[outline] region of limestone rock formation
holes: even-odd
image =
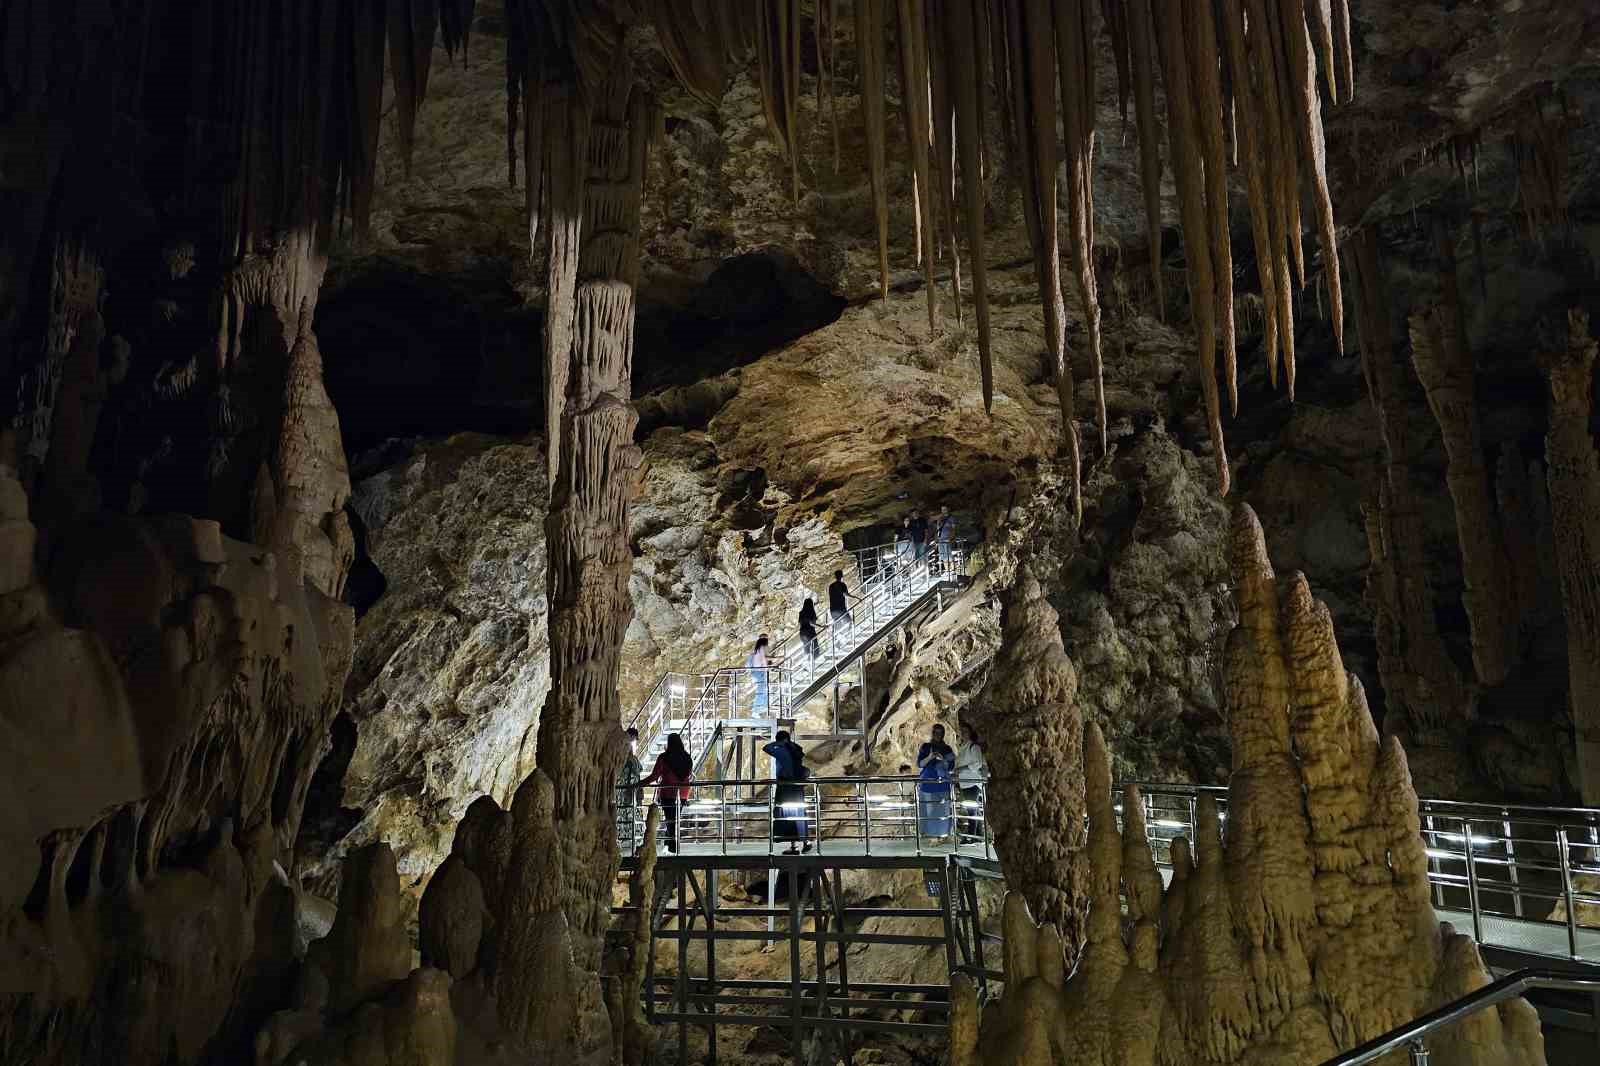
[[[1577,757],[1584,802],[1600,803],[1600,676],[1600,589],[1596,583],[1596,553],[1600,551],[1600,462],[1588,427],[1592,403],[1592,371],[1598,344],[1589,332],[1588,314],[1575,310],[1569,313],[1564,346],[1557,337],[1544,358],[1551,396],[1550,423],[1546,445],[1550,499],[1568,637],[1569,698],[1576,733]]]
[[[100,515],[57,531],[44,581],[34,575],[27,498],[14,478],[0,477],[9,531],[5,709],[8,853],[2,938],[13,964],[0,981],[0,998],[13,1021],[3,1037],[5,1055],[40,1062],[92,1061],[114,1047],[132,1059],[155,1058],[172,1048],[186,1062],[217,1038],[230,1018],[247,1018],[255,1006],[234,1004],[235,984],[268,998],[293,956],[294,917],[274,876],[274,862],[290,867],[300,812],[351,654],[352,613],[313,586],[281,576],[273,552],[221,536],[216,523],[176,516],[145,520]],[[86,935],[97,927],[128,930],[122,938]]]
[[[1378,739],[1359,683],[1343,670],[1326,609],[1313,600],[1302,575],[1277,583],[1255,515],[1243,504],[1234,513],[1231,552],[1241,620],[1228,641],[1227,681],[1235,763],[1224,834],[1218,804],[1202,796],[1195,842],[1172,842],[1172,883],[1164,892],[1150,851],[1137,787],[1126,789],[1120,832],[1112,806],[1110,760],[1098,727],[1087,726],[1083,746],[1090,835],[1081,859],[1089,873],[1087,938],[1076,971],[1065,977],[1062,936],[1051,923],[1036,924],[1020,891],[1008,898],[1005,915],[1006,993],[978,1014],[969,985],[954,989],[951,1060],[957,1065],[1109,1062],[1316,1063],[1488,980],[1472,941],[1433,917],[1415,798],[1399,744]],[[1543,1062],[1543,1043],[1534,1009],[1519,1000],[1480,1014],[1431,1041],[1444,1061],[1492,1064]],[[1119,895],[1126,899],[1130,922],[1124,926]]]
[[[1051,770],[1079,765],[1082,727],[1077,704],[1077,676],[1063,648],[1057,617],[1032,574],[1023,573],[1002,595],[1001,647],[992,668],[990,682],[966,714],[987,755],[992,785],[988,817],[1009,883],[1045,921],[1064,931],[1070,945],[1080,941],[1086,888],[1081,858],[1084,808],[1081,777]]]

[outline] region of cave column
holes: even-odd
[[[539,722],[538,765],[552,779],[566,875],[563,896],[578,965],[589,974],[597,972],[616,865],[611,786],[623,752],[618,689],[619,652],[633,610],[627,589],[631,566],[627,516],[642,458],[633,438],[637,417],[630,403],[640,200],[645,154],[647,102],[634,88],[633,73],[619,39],[605,74],[580,89],[546,89],[544,125],[551,239],[547,325],[547,408],[552,414],[550,508],[547,523],[551,687]]]
[[[1600,805],[1600,463],[1589,428],[1592,405],[1592,374],[1598,345],[1589,333],[1588,314],[1577,310],[1569,312],[1564,346],[1558,343],[1543,359],[1551,396],[1546,448],[1550,507],[1568,640],[1569,704],[1573,718],[1580,789],[1584,804]]]

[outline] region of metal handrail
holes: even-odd
[[[955,545],[945,555],[929,554],[907,566],[891,563],[871,578],[843,625],[820,618],[814,641],[820,653],[814,659],[797,629],[769,647],[767,668],[740,666],[722,667],[704,674],[665,674],[629,724],[639,729],[642,751],[653,751],[668,722],[679,719],[678,731],[686,733],[691,756],[698,762],[702,754],[700,740],[709,740],[714,730],[713,719],[725,719],[738,709],[743,681],[750,680],[750,717],[793,718],[796,697],[804,695],[809,681],[851,663],[878,634],[879,628],[936,585],[962,572],[966,558],[964,545]],[[671,700],[662,698],[663,686],[669,686],[673,677],[700,679],[699,691],[679,717],[671,714]],[[727,708],[720,706],[726,695]]]
[[[1574,879],[1581,875],[1600,875],[1600,809],[1483,804],[1421,799],[1421,831],[1428,859],[1428,876],[1436,909],[1461,912],[1456,924],[1467,925],[1477,943],[1525,957],[1548,957],[1600,964],[1600,930],[1578,923],[1579,906],[1600,904],[1600,894]],[[1171,841],[1180,835],[1193,839],[1196,805],[1203,795],[1211,795],[1226,826],[1228,800],[1226,787],[1186,784],[1136,783],[1140,790],[1157,865],[1168,866]],[[1563,917],[1548,918],[1558,905],[1565,907]]]
[[[798,781],[769,778],[720,778],[677,785],[619,785],[618,845],[624,855],[632,855],[641,844],[645,804],[638,793],[647,788],[686,789],[690,795],[676,803],[677,842],[728,854],[731,847],[755,845],[757,853],[774,854],[777,845],[798,836],[821,853],[857,843],[865,855],[884,845],[913,846],[916,854],[960,854],[969,858],[995,859],[993,843],[986,819],[987,776],[951,777],[940,790],[918,776],[821,776]],[[791,788],[801,791],[780,802],[780,791]],[[779,825],[794,833],[780,841]]]
[[[1403,1046],[1407,1048],[1412,1066],[1428,1066],[1429,1054],[1425,1041],[1426,1035],[1477,1012],[1517,997],[1531,989],[1600,993],[1600,977],[1585,977],[1545,970],[1524,969],[1512,973],[1325,1062],[1320,1066],[1364,1066]]]

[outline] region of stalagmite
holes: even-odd
[[[1057,616],[1034,578],[1026,574],[1002,595],[1002,643],[988,682],[970,711],[970,722],[989,758],[993,798],[988,816],[1010,885],[1025,898],[1034,917],[1054,925],[1074,956],[1082,939],[1086,889],[1081,865],[1084,784],[1074,773],[1040,774],[1039,766],[1073,767],[1080,763],[1082,731],[1076,702],[1077,675],[1063,648]]]
[[[1167,91],[1168,135],[1184,230],[1191,314],[1195,321],[1202,391],[1205,403],[1207,426],[1214,454],[1219,494],[1226,495],[1230,484],[1229,467],[1223,435],[1215,363],[1216,328],[1215,323],[1216,301],[1210,249],[1204,175],[1202,171],[1203,150],[1191,81],[1183,20],[1171,17],[1158,20],[1158,46]]]
[[[1226,681],[1235,764],[1225,815],[1209,794],[1197,802],[1194,848],[1182,837],[1171,842],[1172,882],[1163,894],[1153,866],[1137,789],[1124,792],[1122,830],[1117,829],[1105,742],[1092,722],[1084,731],[1082,763],[1090,834],[1079,856],[1089,900],[1085,944],[1070,978],[1051,970],[1060,939],[1050,922],[1036,924],[1019,890],[1007,897],[1003,922],[1007,963],[1005,993],[983,1005],[973,1035],[975,1004],[957,989],[952,1014],[953,1062],[975,1066],[1073,1066],[1080,1063],[1319,1063],[1489,979],[1473,943],[1434,917],[1415,793],[1398,743],[1380,744],[1358,682],[1342,668],[1328,613],[1297,574],[1279,589],[1255,514],[1241,504],[1235,512],[1230,545],[1241,620],[1228,641]],[[1525,1001],[1514,1000],[1428,1039],[1440,1059],[1461,1066],[1537,1066],[1545,1061],[1537,1014]],[[1038,818],[1054,808],[1024,807]],[[1009,877],[1015,858],[1001,853]]]
[[[1600,575],[1600,463],[1589,428],[1592,409],[1592,377],[1597,348],[1585,311],[1568,312],[1565,344],[1552,344],[1541,361],[1549,382],[1551,400],[1546,445],[1550,505],[1568,640],[1569,705],[1574,725],[1582,799],[1585,804],[1600,804]]]
[[[1439,426],[1448,460],[1446,479],[1454,505],[1464,584],[1463,601],[1471,622],[1473,659],[1479,682],[1493,686],[1505,680],[1516,661],[1516,621],[1498,515],[1495,510],[1477,410],[1473,358],[1466,346],[1451,243],[1443,239],[1440,304],[1411,314],[1412,363],[1426,391],[1428,403]]]

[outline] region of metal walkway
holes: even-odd
[[[942,793],[911,777],[836,777],[784,783],[783,801],[772,779],[741,778],[695,782],[679,810],[677,853],[659,855],[651,943],[676,944],[679,972],[647,981],[646,1010],[654,1021],[678,1023],[680,1045],[691,1026],[707,1029],[714,1063],[717,1026],[780,1025],[796,1039],[803,1031],[943,1031],[949,974],[966,973],[982,990],[999,979],[1000,938],[983,930],[978,882],[1004,879],[985,815],[989,781],[955,781]],[[1476,938],[1488,964],[1500,970],[1531,965],[1590,973],[1600,972],[1600,927],[1579,924],[1579,906],[1600,908],[1600,869],[1600,809],[1475,805],[1426,799],[1420,805],[1437,916]],[[1151,848],[1164,879],[1169,879],[1172,840],[1193,837],[1197,799],[1208,792],[1217,800],[1226,830],[1227,791],[1219,787],[1140,784]],[[849,961],[883,943],[943,949],[946,982],[851,983]],[[924,907],[849,906],[841,888],[848,872],[920,869],[931,902]],[[716,943],[754,940],[786,944],[790,963],[788,981],[719,977]],[[731,907],[719,895],[720,880],[741,875],[767,879],[764,905]],[[917,918],[926,924],[919,932],[867,933],[860,927],[872,918]],[[633,866],[632,833],[624,836],[623,866]],[[812,844],[806,854],[785,853],[797,838]],[[741,919],[763,919],[767,928],[733,928]],[[641,817],[643,808],[622,806],[624,819]]]
[[[797,630],[770,644],[765,668],[749,668],[742,662],[702,672],[664,674],[627,724],[639,730],[639,758],[647,768],[664,749],[668,735],[678,732],[690,752],[698,775],[715,762],[719,773],[745,773],[742,752],[730,751],[736,730],[747,740],[763,734],[769,740],[781,723],[789,723],[798,740],[862,736],[867,696],[865,664],[867,656],[899,628],[917,619],[939,614],[965,581],[966,552],[960,544],[918,559],[890,544],[853,552],[855,581],[849,612],[837,619],[827,617],[825,596],[812,641],[803,639]],[[854,711],[841,703],[855,692]]]

